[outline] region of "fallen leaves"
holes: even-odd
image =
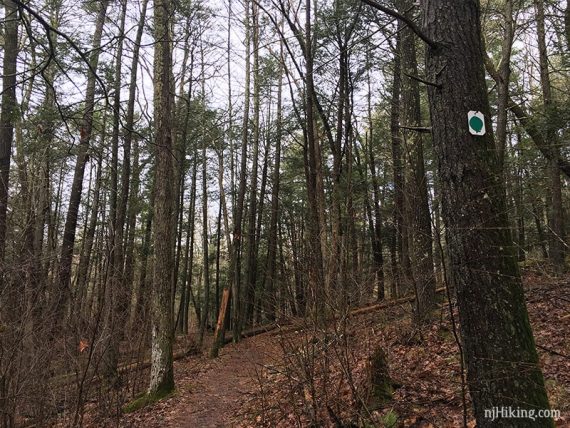
[[[463,414],[460,360],[447,310],[441,319],[424,328],[421,332],[421,340],[417,340],[410,322],[409,312],[406,308],[394,307],[356,317],[350,320],[349,335],[353,338],[347,354],[357,357],[352,361],[350,376],[361,392],[366,389],[365,361],[371,350],[380,347],[386,352],[391,376],[399,386],[394,395],[394,400],[383,408],[373,412],[372,419],[382,426],[382,419],[392,412],[398,415],[398,426],[410,427],[453,426],[463,426]],[[527,294],[530,317],[537,342],[563,353],[569,353],[567,335],[570,330],[570,320],[568,316],[570,297],[570,287],[562,287],[560,282],[549,282],[540,277],[532,277],[533,282]],[[303,422],[308,423],[302,397],[294,394],[293,386],[286,376],[269,375],[264,378],[263,400],[270,403],[271,411],[266,411],[262,422],[256,421],[259,426],[294,426],[293,420],[304,414]],[[540,350],[540,354],[552,406],[561,410],[563,415],[570,412],[570,360]],[[333,392],[334,403],[342,402],[334,409],[346,420],[354,420],[362,411],[361,407],[343,384],[342,378],[347,376],[339,366],[332,364],[327,377],[326,387]],[[245,410],[246,415],[259,415],[261,411],[258,400],[250,402],[251,407]],[[468,427],[475,427],[468,392],[466,396]],[[314,379],[319,388],[324,388],[323,379]],[[276,362],[271,367],[279,367]],[[282,367],[278,371],[288,371]]]
[[[460,361],[447,310],[436,321],[415,333],[411,325],[409,307],[395,306],[349,318],[345,326],[333,325],[322,340],[315,340],[314,334],[300,329],[282,333],[275,331],[259,335],[223,349],[220,359],[214,360],[196,356],[175,362],[177,395],[122,418],[120,425],[148,427],[179,426],[183,420],[186,426],[209,426],[213,423],[238,427],[280,427],[307,426],[311,418],[318,418],[323,426],[330,426],[335,418],[346,422],[368,419],[369,423],[382,426],[396,418],[397,427],[463,427],[463,414]],[[570,288],[565,281],[552,281],[547,278],[535,276],[526,281],[529,314],[537,343],[566,355],[570,354],[570,344],[567,338],[570,327]],[[570,359],[538,349],[552,408],[560,410],[563,415],[557,426],[567,425],[570,412]],[[368,413],[362,400],[369,392],[369,357],[378,346],[384,349],[388,362],[389,373],[396,386],[392,401],[372,412]],[[467,394],[468,428],[475,428],[475,423]],[[89,342],[80,341],[80,352],[88,350]]]

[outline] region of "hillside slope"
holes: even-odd
[[[447,304],[442,303],[434,321],[419,332],[413,329],[410,320],[410,304],[404,303],[354,316],[343,317],[331,323],[326,332],[315,331],[309,327],[276,329],[225,347],[219,359],[211,360],[204,357],[191,357],[175,362],[177,390],[173,396],[122,417],[118,423],[122,426],[152,427],[307,426],[312,420],[321,426],[347,426],[365,421],[377,426],[460,426],[463,422],[463,404],[458,347],[455,341]],[[563,417],[557,421],[557,426],[566,426],[570,420],[570,344],[567,339],[570,328],[570,290],[568,280],[551,280],[539,277],[526,278],[526,296],[532,324],[549,391],[552,408],[560,410]],[[369,378],[370,354],[381,346],[387,358],[390,374],[396,386],[392,401],[373,409],[369,405]],[[469,426],[474,426],[467,396]],[[92,420],[94,426],[105,422]]]

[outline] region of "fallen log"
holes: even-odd
[[[253,328],[242,333],[242,338],[246,338],[251,337],[277,329],[281,332],[287,332],[292,331],[306,327],[306,324],[303,318],[297,318],[288,320],[284,322],[267,324]],[[348,316],[357,316],[383,309],[415,301],[415,296],[411,295],[397,299],[378,303],[358,308],[352,309],[348,314]],[[343,316],[336,314],[325,319],[327,323],[337,320]],[[445,287],[436,289],[436,294],[445,292]],[[232,337],[226,337],[225,343],[229,343],[232,341]]]
[[[278,329],[284,333],[305,328],[306,324],[302,318],[297,318],[279,322],[257,326],[242,332],[241,337],[243,339],[252,337]],[[411,295],[397,299],[378,303],[354,309],[349,312],[348,316],[357,316],[362,315],[379,310],[415,301],[415,296]],[[119,374],[142,370],[149,368],[151,364],[150,359],[140,362],[126,363],[118,367]],[[72,383],[76,373],[69,373],[52,380],[56,386],[64,386]],[[184,349],[174,353],[173,357],[174,361],[186,358],[194,354],[193,349]],[[328,323],[339,319],[342,315],[335,314],[327,319]],[[224,344],[232,343],[232,337],[229,333],[224,340]],[[92,379],[92,382],[99,383],[104,379],[98,375]],[[442,287],[435,290],[437,294],[444,292],[446,288]]]

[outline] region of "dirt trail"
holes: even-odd
[[[300,326],[290,325],[280,329],[273,330],[244,339],[240,343],[227,345],[221,351],[220,357],[214,360],[210,359],[205,356],[195,356],[176,361],[174,365],[176,385],[176,391],[172,396],[130,414],[125,414],[118,423],[122,427],[143,427],[147,428],[177,427],[198,428],[247,426],[239,422],[241,410],[253,400],[260,387],[257,374],[262,365],[268,366],[282,363],[282,353],[277,337],[281,334],[295,331]],[[352,314],[361,316],[384,308],[397,307],[412,300],[407,297],[396,300],[355,309]]]
[[[256,415],[263,415],[265,421],[277,425],[298,410],[291,402],[290,386],[282,376],[267,376],[275,371],[268,367],[283,364],[283,356],[278,337],[284,332],[277,330],[259,335],[225,347],[219,359],[213,360],[203,357],[191,357],[175,362],[176,392],[173,396],[131,414],[125,414],[118,424],[125,427],[182,427],[197,428],[220,427],[242,427],[256,425]],[[424,341],[420,343],[409,340],[409,309],[398,302],[390,304],[391,309],[378,313],[379,306],[359,309],[353,313],[358,316],[347,334],[354,339],[351,343],[352,355],[368,356],[371,349],[381,348],[386,351],[393,376],[400,384],[389,406],[380,410],[375,421],[392,411],[404,426],[418,426],[417,421],[429,421],[434,426],[459,426],[462,422],[461,390],[459,380],[460,364],[448,317],[436,321],[425,329]],[[568,314],[568,281],[549,282],[532,278],[533,287],[526,292],[530,318],[533,326],[545,377],[547,381],[552,408],[561,410],[564,418],[570,411],[568,396],[570,377],[567,361],[562,355],[570,353],[565,336],[570,329]],[[366,361],[361,359],[354,366],[352,377],[357,383],[367,382]],[[350,420],[354,409],[346,405],[350,400],[350,394],[339,390],[338,400],[343,404],[341,415]],[[265,401],[260,399],[257,372],[264,372]],[[285,327],[295,343],[296,330]],[[568,426],[568,419],[561,419],[556,426]]]
[[[121,426],[168,427],[206,428],[235,426],[232,421],[243,405],[258,389],[257,372],[262,364],[266,364],[275,357],[269,353],[273,350],[271,334],[263,334],[252,340],[246,339],[238,344],[227,345],[222,351],[220,358],[213,360],[202,358],[191,358],[175,362],[176,393],[171,397],[125,417],[121,422]]]
[[[262,349],[259,350],[260,340],[246,340],[238,346],[226,348],[228,352],[211,368],[194,379],[189,378],[191,393],[188,397],[187,407],[180,410],[180,414],[173,422],[176,427],[225,427],[229,425],[229,417],[235,416],[246,396],[253,393],[258,388],[256,371],[263,362],[265,357]]]

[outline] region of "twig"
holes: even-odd
[[[460,354],[460,367],[462,399],[463,417],[463,424],[465,428],[467,427],[467,407],[466,392],[465,369],[464,355],[462,343],[459,337],[453,309],[452,301],[448,278],[446,260],[445,262],[445,257],[442,257],[443,276],[448,303],[453,335],[455,340]],[[443,249],[439,235],[439,230],[438,232],[438,237],[437,242],[442,255],[444,254]]]
[[[413,75],[406,73],[403,74],[410,78],[424,84],[429,86],[433,86],[439,89],[440,89],[444,86],[441,84],[440,84],[426,80],[418,76]]]
[[[536,346],[541,349],[545,351],[554,355],[562,357],[568,359],[570,359],[570,356],[567,355],[554,350],[538,344]]]
[[[414,131],[421,133],[431,133],[432,131],[432,127],[425,127],[407,126],[399,125],[398,127],[401,129],[409,130]]]
[[[418,27],[414,21],[392,9],[391,9],[380,4],[374,0],[360,0],[363,2],[403,22],[421,39],[432,48],[437,49],[441,45],[430,38]]]
[[[107,103],[109,102],[107,90],[103,80],[99,76],[87,56],[68,35],[50,25],[39,13],[20,0],[13,0],[17,6],[25,10],[37,20],[44,28],[47,32],[51,32],[63,37],[78,54],[85,63],[100,85]],[[50,38],[48,36],[48,42],[52,45]]]

